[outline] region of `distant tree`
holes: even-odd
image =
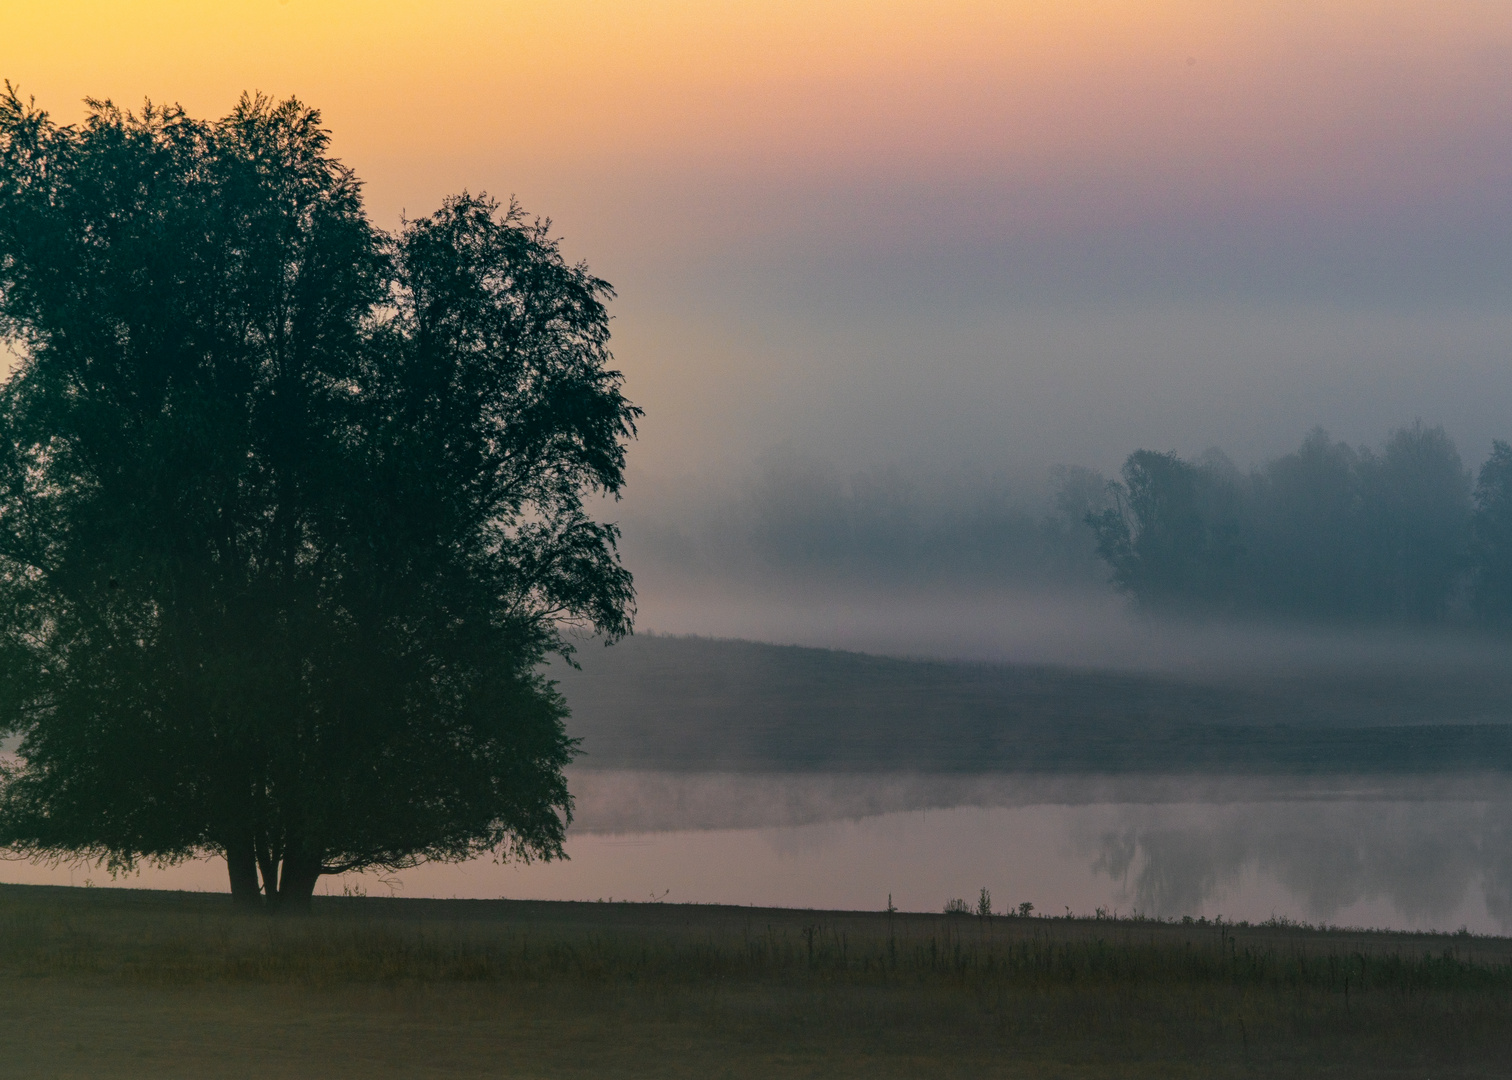
[[[1224,458],[1193,464],[1174,454],[1140,450],[1130,455],[1122,469],[1123,483],[1112,487],[1113,507],[1087,514],[1087,522],[1097,536],[1098,553],[1111,568],[1114,583],[1146,606],[1221,607],[1231,598],[1234,566],[1242,553],[1241,505],[1236,476]]]
[[[1482,618],[1501,625],[1512,623],[1512,446],[1499,440],[1493,443],[1492,453],[1480,469],[1474,495],[1472,566],[1473,570],[1473,607]]]
[[[81,856],[122,865],[222,853],[238,900],[302,907],[321,874],[491,853],[528,858],[560,856],[572,804],[561,770],[574,754],[562,699],[537,671],[546,655],[571,653],[561,627],[575,621],[613,638],[629,631],[633,594],[612,527],[586,515],[585,495],[618,492],[635,417],[607,351],[606,283],[563,260],[545,225],[468,194],[388,235],[369,224],[355,176],[331,157],[318,114],[296,103],[247,98],[218,123],[150,105],[137,116],[96,101],[82,126],[59,126],[8,88],[0,103],[0,331],[21,357],[0,393],[0,733],[21,735],[19,761],[0,776],[0,844],[32,855]]]
[[[1221,609],[1237,613],[1347,621],[1427,622],[1446,617],[1461,598],[1470,562],[1470,478],[1444,429],[1416,424],[1393,432],[1380,453],[1332,442],[1321,428],[1310,433],[1299,449],[1243,476],[1219,454],[1194,463],[1172,455],[1139,450],[1125,462],[1123,483],[1109,486],[1115,506],[1087,514],[1103,560],[1112,569],[1114,582],[1145,605]],[[1484,475],[1477,519],[1480,559],[1485,562],[1497,548],[1496,459]],[[1481,605],[1493,605],[1498,573],[1487,562],[1481,571]]]
[[[1363,542],[1359,557],[1370,588],[1360,613],[1370,616],[1422,622],[1442,617],[1468,569],[1471,517],[1471,479],[1454,444],[1441,426],[1428,427],[1419,422],[1391,433],[1381,454],[1364,454],[1360,463],[1361,505]]]
[[[1432,621],[1444,617],[1461,588],[1467,563],[1470,504],[1469,479],[1454,445],[1442,429],[1418,424],[1393,431],[1380,453],[1332,442],[1320,428],[1309,434],[1298,451],[1267,463],[1252,479],[1251,533],[1241,574],[1242,606],[1260,613],[1338,620]]]
[[[1251,481],[1252,526],[1240,588],[1245,606],[1257,611],[1290,616],[1341,619],[1355,618],[1366,605],[1370,589],[1361,560],[1364,549],[1360,454],[1343,442],[1333,442],[1322,428],[1311,431],[1297,451],[1266,463]]]

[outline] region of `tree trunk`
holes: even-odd
[[[227,861],[231,893],[234,905],[239,908],[254,909],[261,906],[259,893],[257,863],[252,839],[248,837],[243,840],[232,841],[224,845],[224,853]]]
[[[261,873],[266,905],[271,909],[277,906],[279,891],[279,874],[278,859],[271,851],[266,843],[259,838],[259,842],[255,844],[255,863]]]
[[[278,907],[281,912],[304,913],[310,910],[314,888],[322,871],[322,858],[298,850],[285,853],[278,892]]]

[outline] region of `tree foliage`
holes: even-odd
[[[1114,505],[1088,518],[1098,537],[1098,553],[1111,567],[1116,585],[1155,606],[1198,604],[1221,595],[1230,571],[1241,553],[1234,494],[1227,472],[1216,461],[1193,465],[1174,454],[1140,450],[1130,455],[1123,469],[1124,483],[1116,488]]]
[[[1472,540],[1474,576],[1474,599],[1477,612],[1486,620],[1504,627],[1512,622],[1512,446],[1499,440],[1493,443],[1492,453],[1480,469],[1474,496],[1475,506]]]
[[[226,119],[209,123],[154,105],[135,114],[95,101],[81,126],[60,126],[9,88],[0,102],[0,330],[21,356],[0,395],[0,730],[21,736],[20,756],[0,788],[0,841],[26,852],[135,862],[223,852],[237,896],[301,903],[322,873],[496,853],[527,858],[559,856],[572,805],[561,771],[573,754],[561,698],[537,672],[547,654],[569,654],[562,627],[575,621],[613,638],[629,631],[634,591],[616,553],[617,531],[586,513],[585,496],[618,493],[636,417],[608,355],[607,284],[564,260],[545,223],[467,193],[390,235],[369,223],[354,174],[333,158],[317,113],[296,102],[246,96]]]
[[[1125,464],[1122,483],[1112,485],[1113,507],[1087,516],[1115,584],[1146,606],[1324,620],[1379,620],[1422,623],[1442,619],[1458,608],[1471,588],[1483,609],[1497,606],[1491,598],[1507,579],[1491,568],[1495,553],[1512,550],[1498,530],[1512,498],[1496,485],[1511,487],[1494,460],[1483,470],[1473,512],[1470,478],[1454,445],[1442,428],[1417,424],[1394,431],[1379,452],[1334,442],[1319,428],[1295,451],[1244,475],[1219,455],[1189,463],[1173,453],[1134,452]],[[1480,539],[1472,552],[1472,530]]]

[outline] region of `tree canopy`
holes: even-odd
[[[1296,450],[1245,475],[1217,453],[1193,463],[1175,454],[1138,450],[1125,463],[1122,483],[1109,485],[1113,506],[1086,516],[1115,584],[1147,607],[1312,619],[1425,623],[1476,610],[1488,616],[1510,610],[1512,459],[1502,443],[1482,470],[1472,498],[1471,478],[1444,429],[1417,424],[1394,431],[1379,451],[1334,442],[1319,428]]]
[[[612,639],[630,631],[634,589],[616,551],[617,529],[588,515],[587,497],[617,494],[639,411],[626,400],[608,349],[607,283],[564,259],[545,222],[469,193],[389,233],[367,219],[357,177],[332,156],[318,113],[297,102],[246,96],[225,119],[209,122],[151,104],[136,114],[94,100],[83,124],[60,125],[8,87],[0,103],[0,332],[19,357],[0,394],[0,733],[20,737],[18,758],[0,777],[0,843],[31,854],[107,859],[117,866],[223,853],[236,897],[302,905],[322,873],[496,854],[523,858],[560,856],[572,805],[561,770],[574,754],[563,701],[539,672],[544,657],[571,654],[563,629],[578,624]]]

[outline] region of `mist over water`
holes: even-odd
[[[985,886],[999,912],[1029,901],[1041,915],[1108,913],[1260,921],[1275,917],[1322,924],[1489,933],[1512,933],[1512,783],[1503,774],[1466,777],[1272,779],[939,777],[903,774],[806,776],[579,771],[572,778],[580,815],[563,863],[503,866],[483,860],[457,866],[431,865],[395,874],[342,875],[325,883],[327,891],[416,896],[694,902],[878,910],[890,899],[904,910],[938,911],[949,898],[971,899]],[[112,880],[99,868],[0,862],[0,881],[218,890],[223,886],[219,863],[192,863]]]
[[[1320,923],[1448,930],[1465,924],[1482,933],[1512,931],[1512,781],[1500,774],[1392,779],[1361,777],[1277,778],[929,777],[916,775],[807,777],[615,773],[583,775],[579,785],[583,831],[604,849],[618,842],[669,854],[697,833],[710,832],[745,857],[772,868],[789,903],[873,907],[865,888],[891,879],[894,897],[926,910],[950,897],[928,891],[966,897],[982,886],[1011,906],[1028,899],[1044,914],[1109,912],[1261,920],[1275,916]],[[885,837],[895,845],[890,854],[874,849]]]

